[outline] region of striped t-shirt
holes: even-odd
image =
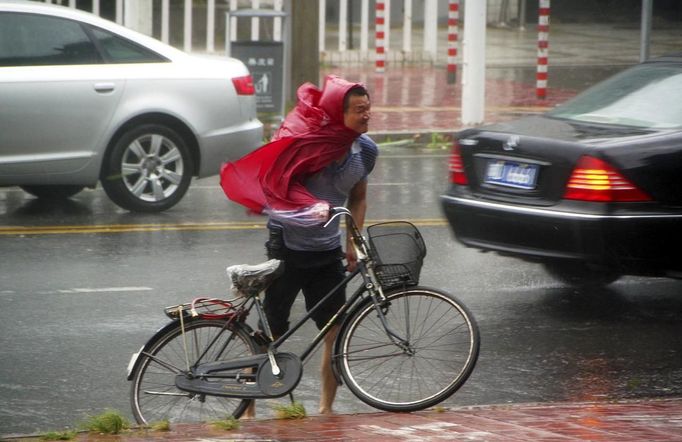
[[[320,172],[306,179],[305,186],[315,197],[328,202],[332,207],[339,206],[344,206],[351,190],[360,180],[365,180],[374,167],[378,153],[378,148],[372,139],[363,134],[356,139],[352,146],[349,154],[342,163],[332,163]],[[340,219],[336,218],[334,222],[325,228],[319,225],[305,227],[291,224],[282,224],[278,221],[270,220],[270,225],[282,225],[285,245],[289,250],[303,251],[328,251],[341,247],[341,234],[339,229]]]

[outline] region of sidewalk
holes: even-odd
[[[639,62],[640,48],[640,30],[637,24],[605,23],[560,23],[551,25],[549,44],[548,86],[546,99],[536,99],[535,73],[537,54],[537,33],[535,24],[529,24],[525,31],[510,28],[502,29],[488,26],[486,38],[486,50],[485,123],[509,120],[524,115],[541,113],[568,99],[600,80]],[[404,137],[416,134],[451,133],[462,129],[461,110],[462,43],[459,48],[457,79],[455,84],[447,84],[445,58],[447,44],[444,33],[439,42],[438,58],[434,64],[409,65],[389,59],[384,74],[375,73],[372,60],[362,61],[351,51],[344,54],[331,51],[326,54],[322,75],[333,73],[354,81],[361,81],[368,86],[373,105],[370,133],[379,139]],[[650,51],[652,57],[679,51],[679,43],[682,32],[679,27],[657,24],[652,31]],[[391,43],[393,49],[401,46],[397,39]],[[334,40],[329,40],[327,47],[334,48]],[[420,36],[416,35],[413,41],[420,41]],[[396,39],[400,33],[393,33]]]
[[[383,74],[374,72],[372,68],[339,66],[335,68],[326,68],[321,75],[336,74],[352,81],[360,81],[368,87],[372,103],[372,119],[370,123],[370,135],[388,137],[398,137],[413,134],[450,133],[461,129],[461,82],[447,85],[445,68],[430,66],[395,67],[388,69]],[[486,82],[486,122],[509,120],[524,115],[541,113],[574,96],[578,91],[574,89],[557,86],[549,89],[547,98],[538,100],[535,96],[535,84],[516,78],[496,78],[496,72],[488,75]]]
[[[403,414],[382,412],[350,415],[316,416],[297,420],[255,420],[242,422],[238,429],[230,431],[221,430],[208,425],[175,425],[167,432],[138,430],[131,430],[119,435],[79,434],[76,440],[101,442],[114,441],[128,442],[149,441],[320,441],[433,441],[437,440],[496,441],[665,441],[679,440],[682,432],[682,398],[672,399],[606,402],[537,404],[460,407],[444,411],[427,411]],[[30,441],[28,437],[7,440]]]

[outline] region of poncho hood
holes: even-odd
[[[314,84],[306,83],[300,86],[297,91],[297,105],[287,116],[273,137],[272,141],[289,136],[297,136],[316,131],[327,125],[340,125],[347,129],[344,124],[343,101],[346,94],[350,89],[363,85],[359,83],[352,83],[334,75],[330,75],[325,78],[324,88],[320,91]]]
[[[349,90],[362,84],[349,82],[337,76],[331,75],[326,77],[322,91],[308,82],[297,89],[297,105],[287,116],[274,136],[272,141],[234,162],[226,163],[221,170],[221,186],[229,199],[245,206],[253,212],[299,210],[321,202],[308,191],[302,183],[305,178],[321,170],[344,155],[352,143],[360,134],[346,127],[343,121],[343,99]]]

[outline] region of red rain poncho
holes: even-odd
[[[333,161],[341,158],[359,134],[345,126],[343,121],[343,100],[347,91],[362,84],[351,83],[336,76],[326,76],[322,91],[310,83],[303,84],[297,91],[298,104],[287,116],[273,138],[273,141],[248,154],[237,161],[224,164],[221,170],[221,186],[228,198],[256,213],[261,213],[265,210],[287,211],[303,209],[320,202],[302,184],[303,179],[323,169]]]

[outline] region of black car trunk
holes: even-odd
[[[542,116],[522,119],[511,123],[502,123],[479,129],[466,130],[459,134],[460,152],[471,192],[479,198],[541,206],[550,206],[558,203],[565,195],[567,183],[581,155],[591,155],[605,160],[620,172],[624,177],[649,194],[655,202],[673,206],[682,205],[682,182],[679,177],[679,172],[682,168],[682,152],[679,147],[682,142],[679,134],[673,135],[667,132],[646,129],[582,124]]]
[[[578,158],[587,151],[586,147],[578,143],[562,142],[563,146],[558,150],[554,140],[551,145],[545,139],[526,136],[521,136],[485,131],[474,136],[460,139],[460,148],[471,191],[477,196],[502,201],[506,200],[541,206],[553,205],[563,197],[566,183]]]

